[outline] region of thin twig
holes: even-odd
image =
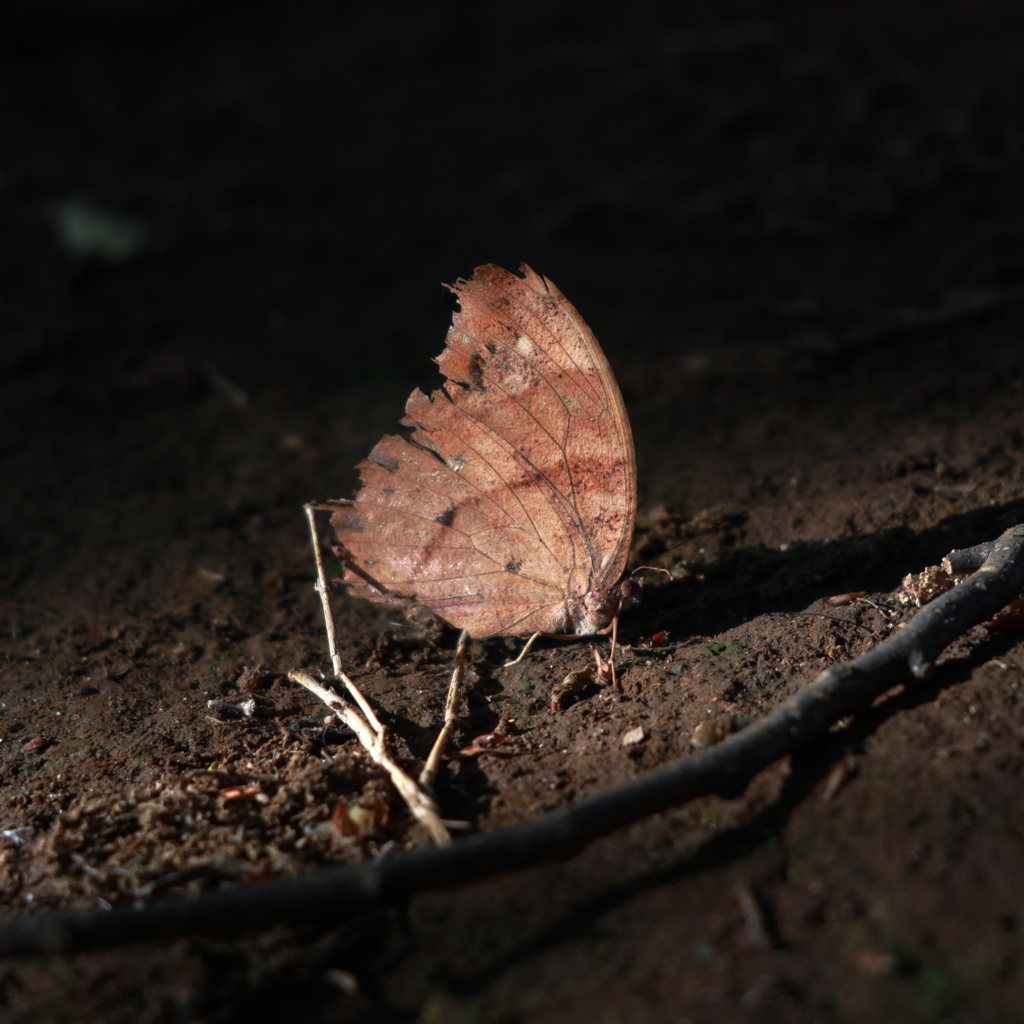
[[[355,701],[376,737],[383,741],[385,731],[384,727],[362,693],[343,671],[339,678]]]
[[[314,588],[320,596],[330,657],[335,678],[341,680],[376,734],[383,734],[383,728],[372,707],[343,671],[341,659],[338,650],[333,612],[328,584],[315,522],[315,512],[319,506],[307,503],[304,507],[309,525],[317,576],[317,581]]]
[[[309,525],[317,574],[316,591],[320,595],[330,657],[335,678],[342,682],[358,708],[358,712],[336,694],[322,686],[306,673],[291,672],[288,677],[313,692],[345,721],[375,761],[387,771],[395,787],[415,817],[426,827],[437,845],[447,845],[451,837],[443,823],[433,800],[390,756],[385,745],[385,730],[368,701],[344,671],[338,651],[332,605],[315,520],[315,506],[308,504],[304,507]]]
[[[374,729],[357,710],[351,707],[341,698],[320,684],[306,673],[296,671],[288,673],[288,678],[310,690],[338,715],[353,731],[375,762],[387,772],[393,784],[414,815],[429,831],[436,844],[445,845],[450,842],[450,837],[433,800],[392,758],[386,748],[384,731]]]
[[[320,596],[326,631],[329,653],[335,677],[340,679],[343,674],[341,658],[338,651],[333,613],[315,519],[315,506],[308,504],[304,506],[309,526],[317,575],[317,581],[314,588]]]
[[[311,876],[219,891],[193,900],[167,900],[110,912],[30,917],[0,930],[0,955],[7,956],[87,950],[194,934],[225,934],[287,922],[333,924],[371,908],[406,900],[418,893],[468,882],[552,860],[566,860],[595,839],[665,808],[706,794],[737,796],[756,773],[825,733],[836,720],[864,709],[894,685],[925,674],[943,649],[966,630],[989,619],[1024,590],[1024,525],[1004,532],[980,571],[924,607],[904,629],[848,664],[831,667],[765,717],[717,745],[518,827],[473,836],[443,848],[427,848],[350,868],[327,869]]]
[[[465,677],[470,637],[467,631],[463,630],[458,641],[455,664],[446,701],[443,726],[434,743],[419,777],[419,783],[426,791],[432,791],[436,774],[448,740],[458,720],[458,706]]]

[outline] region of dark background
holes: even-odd
[[[623,4],[615,16],[598,16],[589,4],[527,3],[507,7],[427,3],[343,14],[334,4],[24,4],[4,46],[5,347],[16,361],[59,359],[75,391],[166,352],[210,358],[245,389],[276,388],[293,398],[389,371],[439,346],[451,305],[436,287],[484,262],[535,264],[586,311],[613,357],[643,348],[645,357],[787,334],[814,317],[849,328],[879,307],[939,304],[954,291],[1019,283],[1020,72],[1014,4]],[[148,234],[138,257],[113,268],[61,253],[52,210],[72,199],[142,221]]]
[[[679,406],[676,385],[688,352],[705,361],[767,339],[776,344],[885,328],[909,308],[935,308],[1021,285],[1021,71],[1016,32],[1023,17],[1012,3],[624,4],[610,17],[585,4],[469,5],[430,3],[344,13],[336,5],[134,3],[20,4],[3,42],[3,372],[13,389],[4,405],[16,476],[32,477],[59,533],[78,474],[113,473],[111,440],[154,425],[153,406],[194,386],[206,363],[276,410],[317,409],[331,433],[330,406],[354,407],[370,438],[392,424],[399,405],[366,387],[382,375],[402,375],[389,397],[424,379],[425,358],[438,353],[452,302],[438,287],[487,261],[513,267],[524,260],[553,279],[590,320],[616,368],[634,417],[642,407],[662,437],[657,452],[640,450],[642,500],[682,502],[678,489],[644,485],[693,422]],[[56,221],[68,202],[135,220],[146,232],[133,257],[113,263],[62,240]],[[363,439],[343,448],[327,479],[296,481],[288,500],[347,493]],[[203,453],[167,445],[158,472],[180,476]],[[45,433],[50,456],[19,460],[18,438]]]

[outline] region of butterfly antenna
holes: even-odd
[[[642,571],[648,571],[661,572],[667,575],[670,580],[674,578],[669,570],[663,567],[661,567],[642,565],[644,566],[639,566],[632,570],[629,575],[631,577]]]

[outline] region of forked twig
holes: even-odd
[[[372,759],[388,773],[392,783],[415,817],[427,828],[437,845],[445,845],[450,842],[450,836],[443,822],[433,799],[393,759],[387,751],[384,729],[376,730],[357,710],[311,677],[308,673],[294,671],[287,674],[289,679],[303,686],[318,697],[351,728]]]
[[[336,631],[324,566],[315,519],[316,505],[306,504],[304,508],[309,527],[317,576],[314,588],[320,597],[322,607],[329,652],[335,677],[340,679],[343,674],[341,660],[337,648]]]
[[[323,560],[315,524],[315,507],[308,504],[304,507],[309,524],[317,575],[315,589],[320,596],[329,650],[334,676],[343,683],[358,709],[352,707],[339,696],[320,684],[308,674],[296,671],[288,674],[288,678],[314,693],[351,728],[372,758],[387,772],[394,786],[413,814],[428,830],[438,846],[450,843],[450,836],[441,818],[435,803],[425,790],[395,762],[386,749],[385,730],[368,701],[343,670],[337,644],[333,613]]]
[[[219,891],[191,901],[180,899],[155,902],[136,910],[30,917],[0,930],[0,955],[6,956],[87,950],[194,934],[223,934],[287,922],[336,924],[345,917],[432,890],[571,856],[595,839],[667,807],[707,794],[738,795],[756,773],[825,733],[835,721],[865,708],[894,685],[925,676],[941,651],[966,630],[991,618],[1024,589],[1024,525],[1004,532],[978,571],[919,611],[906,627],[849,664],[833,666],[761,719],[717,745],[517,827],[473,836],[443,848],[427,848],[349,868],[328,869],[311,876]]]

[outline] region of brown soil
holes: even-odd
[[[346,21],[340,6],[26,3],[22,28],[1,43],[0,108],[8,148],[2,169],[3,638],[0,642],[0,881],[4,919],[242,885],[396,853],[429,842],[358,747],[285,672],[326,662],[301,503],[353,492],[355,464],[397,419],[412,385],[428,386],[452,305],[437,285],[487,261],[530,264],[554,279],[597,332],[621,383],[636,437],[642,508],[633,561],[672,568],[673,582],[651,575],[644,605],[624,621],[623,697],[594,690],[552,715],[549,690],[588,657],[585,644],[544,646],[517,669],[501,669],[510,645],[481,642],[458,747],[499,726],[507,739],[484,754],[445,762],[440,797],[445,814],[486,830],[521,822],[690,752],[693,738],[762,714],[832,664],[868,650],[911,613],[894,599],[902,577],[1024,519],[1024,69],[1019,6],[1007,3],[780,5],[632,5],[617,23],[595,23],[590,5],[421,5]],[[709,799],[648,819],[565,862],[429,896],[323,930],[297,929],[0,964],[4,1021],[359,1021],[1010,1021],[1019,1019],[1024,957],[1023,663],[1021,634],[975,630],[951,649],[932,679],[871,708],[825,742],[768,771],[735,800]],[[413,630],[383,609],[338,597],[343,660],[390,722],[398,755],[414,765],[436,731],[456,640],[451,629]],[[66,203],[144,223],[138,248],[122,222],[72,234]],[[252,697],[256,714],[240,719],[207,704]],[[99,253],[104,231],[128,242],[123,253]]]

